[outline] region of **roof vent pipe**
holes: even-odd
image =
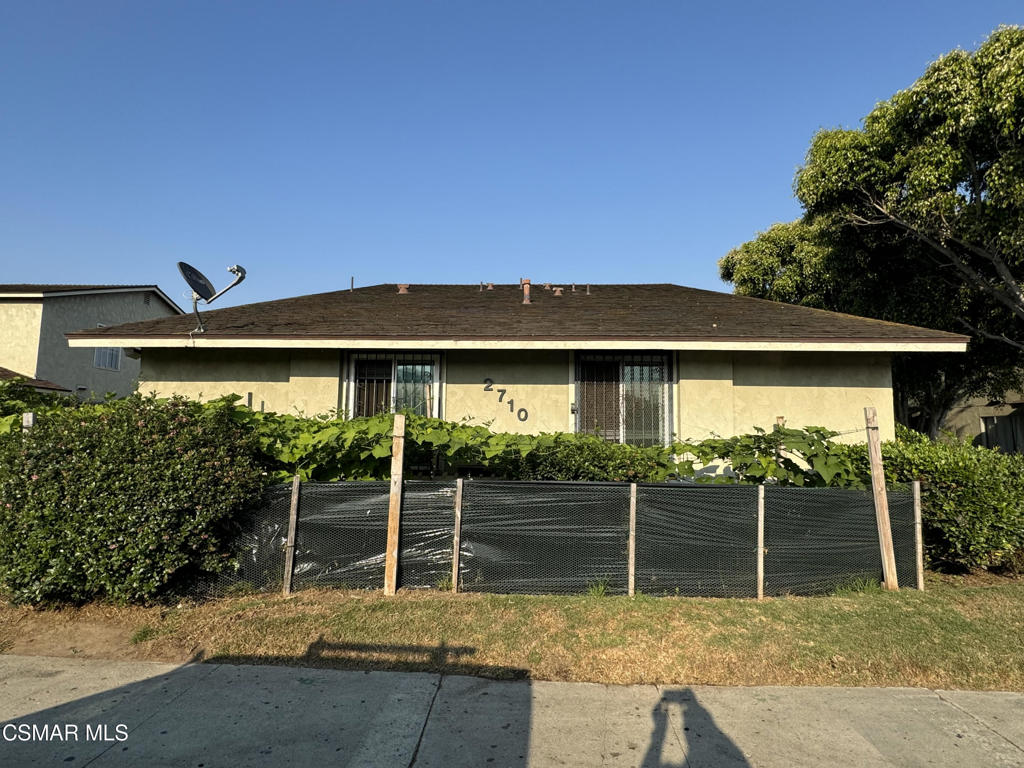
[[[408,289],[410,284],[397,284],[398,294],[407,294],[409,293]]]
[[[562,296],[563,294],[564,288],[562,287],[555,287],[551,290],[553,290],[553,295],[556,296]]]
[[[488,282],[486,288],[486,290],[490,291],[494,291],[494,286],[493,282]]]
[[[576,286],[574,282],[572,285],[571,283],[571,292],[576,292]]]
[[[587,284],[586,289],[586,295],[590,295],[590,284]]]
[[[544,291],[545,290],[550,290],[551,288],[551,284],[548,282],[547,282],[543,284]]]
[[[522,286],[523,292],[523,304],[531,304],[530,293],[530,284],[529,280],[525,280]]]

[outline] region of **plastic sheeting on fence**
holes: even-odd
[[[473,481],[464,482],[460,555],[459,588],[466,591],[533,594],[624,593],[628,592],[629,483]],[[667,483],[637,485],[635,582],[637,592],[658,595],[749,597],[757,595],[757,486]],[[818,594],[866,580],[881,580],[882,570],[872,497],[866,491],[765,487],[765,595]],[[379,589],[383,584],[390,483],[383,482],[309,483],[301,484],[292,587],[333,586]],[[452,481],[408,481],[404,484],[399,545],[399,587],[450,587],[456,483]],[[238,568],[201,586],[196,594],[211,595],[244,590],[267,591],[282,584],[291,486],[276,486],[267,490],[260,507],[242,518],[238,544]],[[916,550],[912,496],[907,489],[889,490],[890,515],[899,581],[902,587],[914,587],[916,579]]]
[[[291,485],[277,485],[266,489],[257,505],[243,513],[235,523],[235,568],[202,580],[190,592],[196,596],[203,597],[221,596],[238,593],[270,591],[281,589],[285,562],[284,551],[287,536],[291,490]]]
[[[658,595],[741,597],[756,596],[757,490],[755,486],[722,485],[641,484],[637,490],[636,550],[635,581],[637,592]]]
[[[455,482],[405,481],[402,497],[398,582],[403,587],[432,587],[451,586],[453,543],[455,514],[454,510]]]
[[[797,594],[802,595],[821,594],[844,586],[881,579],[882,565],[873,497],[871,491],[825,488],[811,489],[765,486],[765,595]],[[897,577],[904,587],[915,586],[916,577],[913,504],[911,494],[904,490],[888,491],[891,526],[897,563]]]
[[[296,529],[293,589],[315,586],[333,586],[353,588],[379,588],[383,582],[390,486],[389,482],[331,483],[308,482],[301,485],[299,508],[300,523]]]
[[[521,482],[478,480],[464,483],[460,555],[460,588],[469,591],[535,594],[575,594],[598,588],[609,594],[625,594],[628,587],[629,484],[552,482]]]

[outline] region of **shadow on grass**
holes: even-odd
[[[343,643],[326,641],[321,634],[318,639],[309,644],[305,653],[299,656],[273,655],[250,656],[230,654],[216,654],[206,659],[208,663],[289,666],[368,671],[424,672],[448,675],[461,675],[506,680],[521,680],[529,677],[529,670],[514,667],[475,664],[467,659],[476,653],[476,648],[469,646],[449,646],[443,641],[436,646],[376,643]]]

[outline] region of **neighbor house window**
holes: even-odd
[[[426,416],[437,416],[439,411],[438,356],[418,354],[360,354],[352,359],[350,410],[354,417],[371,416],[377,414],[403,410]]]
[[[576,364],[576,431],[582,433],[595,434],[610,441],[645,446],[666,444],[669,436],[670,403],[668,358],[663,355],[600,355],[578,354]]]
[[[94,368],[116,371],[120,371],[121,367],[121,348],[96,348],[94,352]],[[105,328],[106,324],[97,324],[97,328]]]

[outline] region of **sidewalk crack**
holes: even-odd
[[[438,683],[424,719],[422,727],[413,753],[408,768],[413,768],[418,758],[418,755],[433,708],[443,684],[444,675],[439,675],[438,679]]]
[[[1024,753],[1024,746],[1017,743],[996,729],[978,716],[951,700],[944,697],[938,690],[933,691],[939,700],[968,716],[1022,753]]]

